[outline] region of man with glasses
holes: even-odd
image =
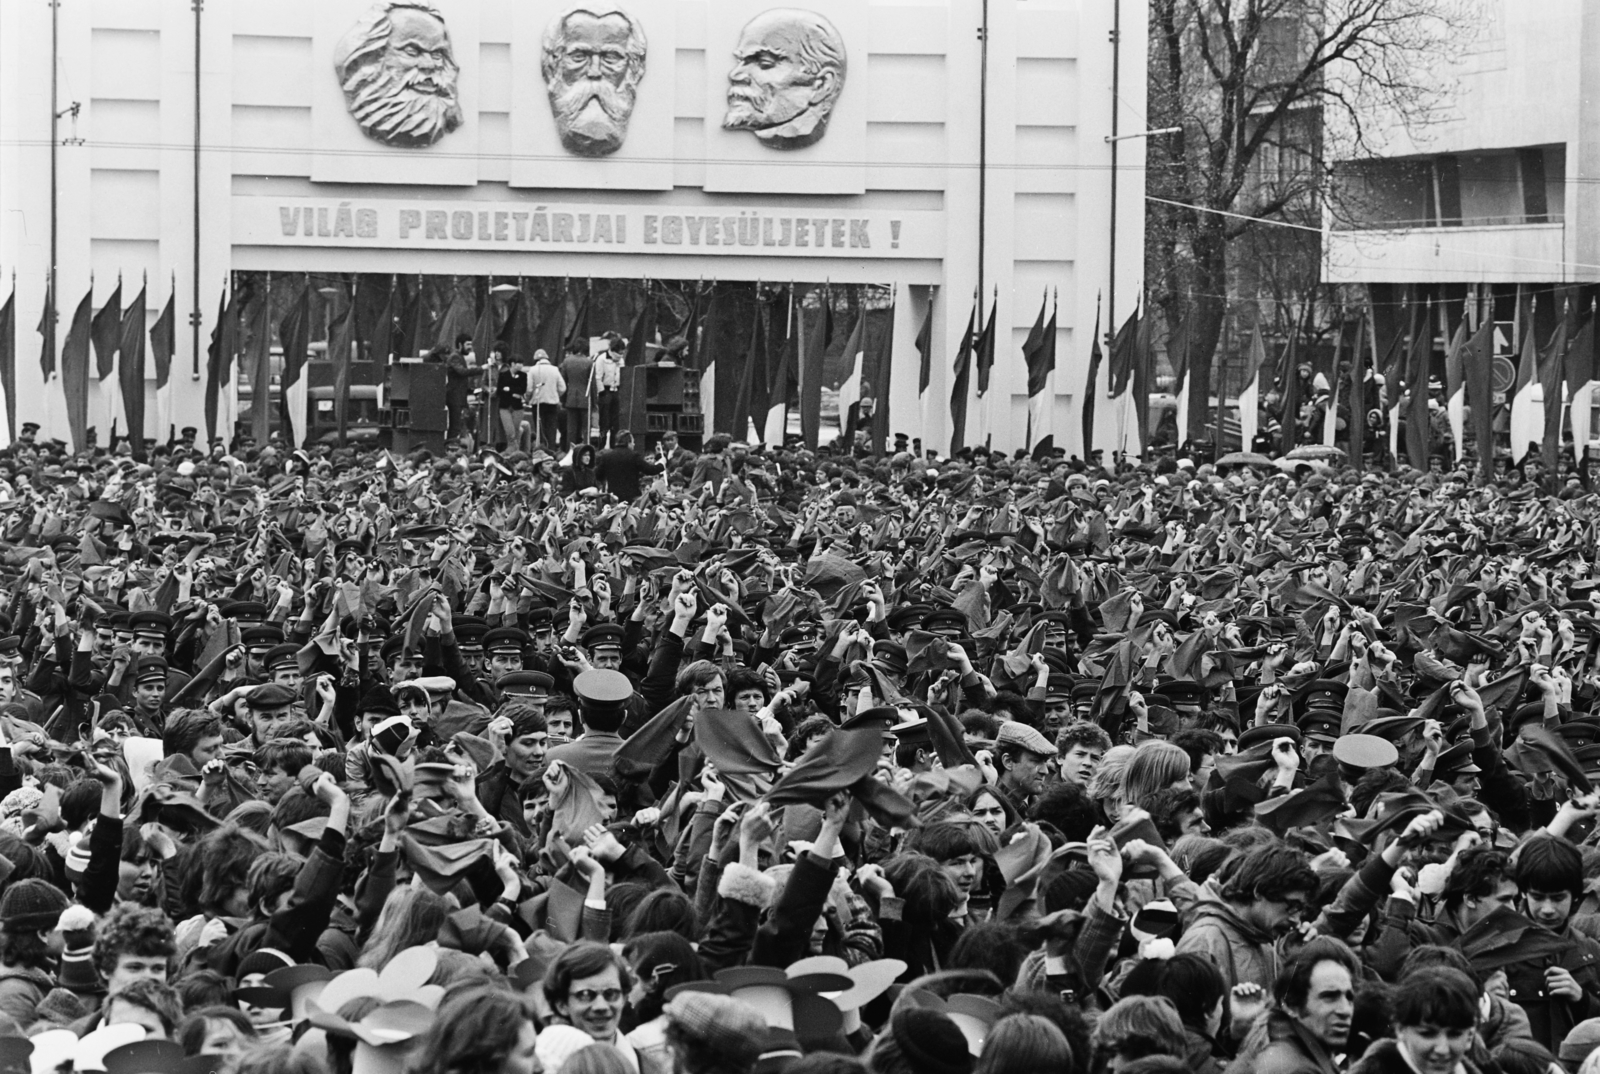
[[[1194,919],[1178,940],[1177,953],[1193,952],[1206,956],[1221,972],[1229,992],[1240,1001],[1264,1000],[1272,987],[1279,969],[1279,939],[1303,927],[1303,917],[1320,883],[1305,854],[1284,844],[1261,845],[1244,854],[1236,868],[1222,884],[1218,894],[1204,896],[1196,906]]]

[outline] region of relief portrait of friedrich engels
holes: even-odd
[[[602,2],[578,5],[553,19],[546,28],[542,40],[541,71],[562,145],[573,154],[594,157],[612,154],[622,146],[645,69],[647,42],[638,21],[616,5]]]
[[[350,114],[368,137],[387,145],[404,148],[430,147],[463,123],[458,87],[460,73],[442,12],[427,0],[383,0],[371,7],[337,43],[334,54],[335,68]]]
[[[831,114],[844,87],[848,57],[842,35],[828,19],[815,11],[779,7],[758,15],[743,28],[734,54],[736,63],[730,73],[724,129],[751,131],[763,145],[777,149],[797,149],[812,145],[823,137]]]

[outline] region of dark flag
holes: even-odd
[[[95,315],[92,321],[91,336],[96,362],[96,378],[102,382],[116,370],[115,359],[122,332],[121,285],[120,277],[117,286],[105,304]]]
[[[1082,431],[1084,458],[1086,462],[1093,447],[1097,378],[1103,355],[1100,337],[1099,301],[1097,295],[1097,313],[1092,339],[1087,379],[1081,407]]]
[[[1133,369],[1133,385],[1136,426],[1138,430],[1141,451],[1148,449],[1150,441],[1149,414],[1149,399],[1153,385],[1153,352],[1150,338],[1152,318],[1140,316],[1134,338]]]
[[[51,323],[56,314],[51,280],[47,276],[47,288],[45,300],[37,330],[42,338],[40,365],[43,378],[47,381],[56,372],[56,361],[51,334]]]
[[[1564,376],[1568,390],[1576,461],[1581,463],[1588,446],[1590,413],[1588,403],[1592,396],[1592,381],[1594,377],[1594,348],[1595,334],[1594,317],[1590,316],[1583,324],[1567,349],[1564,361]]]
[[[175,290],[159,317],[151,327],[149,336],[156,375],[156,383],[158,393],[167,387],[169,380],[172,360],[175,350]]]
[[[329,345],[329,356],[333,362],[335,378],[334,389],[334,405],[339,447],[345,446],[347,439],[350,379],[352,360],[351,352],[355,344],[355,321],[356,295],[352,295],[344,311],[335,317],[331,325]],[[356,286],[359,291],[359,278]]]
[[[1051,311],[1048,324],[1046,320],[1046,307],[1048,299],[1042,301],[1040,310],[1022,350],[1028,372],[1027,381],[1027,393],[1030,399],[1044,391],[1050,373],[1055,369],[1056,347],[1056,311]]]
[[[13,276],[12,291],[4,305],[0,307],[0,390],[4,391],[7,436],[14,442],[17,433],[15,377],[16,369],[15,312],[15,277]]]
[[[691,369],[700,369],[700,327],[705,298],[702,288],[698,283],[693,286],[689,315],[683,327],[684,348],[680,360]]]
[[[1493,433],[1493,317],[1486,316],[1473,336],[1468,340],[1461,353],[1462,369],[1465,381],[1466,406],[1471,410],[1471,427],[1477,450],[1480,472],[1479,483],[1487,483],[1493,471],[1494,450]]]
[[[1562,389],[1565,370],[1565,358],[1571,333],[1572,312],[1569,306],[1563,313],[1557,328],[1544,353],[1540,356],[1538,369],[1544,409],[1542,456],[1546,474],[1553,476],[1558,473],[1559,448],[1561,439],[1562,416],[1565,402]]]
[[[438,323],[433,347],[444,350],[454,349],[458,335],[472,336],[475,318],[472,298],[459,282],[452,281],[450,300],[444,315]]]
[[[975,329],[979,310],[977,295],[963,335],[954,365],[953,386],[950,403],[951,409],[952,431],[950,454],[954,455],[964,447],[964,443]]]
[[[1590,306],[1590,320],[1578,332],[1578,336],[1566,351],[1566,386],[1571,393],[1568,407],[1573,425],[1573,450],[1576,455],[1575,462],[1581,464],[1589,450],[1589,417],[1590,405],[1594,400],[1596,364],[1595,355],[1594,307]]]
[[[289,397],[291,387],[299,381],[307,358],[310,339],[310,289],[308,280],[278,323],[278,333],[283,351],[283,369],[280,380],[281,392],[280,418],[284,443],[292,448],[297,443],[294,432],[295,416],[290,410]],[[399,289],[395,287],[390,290],[392,295]],[[299,415],[300,420],[304,423],[304,415]]]
[[[62,347],[61,370],[67,417],[75,451],[83,451],[87,446],[87,397],[91,335],[92,285],[78,305]]]
[[[884,452],[890,441],[890,402],[893,342],[898,292],[897,288],[893,294],[890,308],[883,332],[869,333],[869,344],[874,360],[871,368],[874,406],[870,450],[874,453]]]
[[[519,291],[516,301],[516,307],[512,315],[515,319],[509,331],[506,354],[508,358],[519,360],[526,365],[531,364],[533,354],[537,347],[537,306],[534,296],[523,281],[519,278]]]
[[[149,333],[150,349],[155,367],[158,417],[157,428],[158,440],[163,434],[171,436],[170,408],[171,390],[169,386],[170,371],[175,348],[175,280],[167,303]]]
[[[1349,460],[1357,470],[1363,469],[1366,423],[1365,395],[1366,357],[1365,353],[1367,324],[1366,317],[1358,319],[1355,345],[1352,355],[1350,378],[1349,409],[1350,416],[1349,435]],[[1248,450],[1248,445],[1241,445],[1243,450]]]
[[[997,302],[997,293],[992,299],[989,314],[975,343],[974,356],[979,375],[978,393],[981,398],[987,390],[989,377],[987,372],[993,367],[996,338],[995,323]]]
[[[798,368],[799,360],[798,317],[799,311],[792,287],[784,294],[782,314],[783,345],[777,348],[768,343],[768,410],[763,419],[765,441],[780,445],[785,441],[788,409],[791,398],[798,400]]]
[[[1112,398],[1120,397],[1127,388],[1134,375],[1136,366],[1137,339],[1140,329],[1140,314],[1137,306],[1112,340],[1110,363],[1110,394]]]
[[[393,356],[398,335],[396,325],[405,312],[405,295],[398,278],[392,276],[383,308],[372,322],[368,352],[372,359],[380,368],[385,368]],[[288,344],[281,332],[282,321],[280,320],[280,343]],[[286,349],[285,354],[285,377],[289,359]],[[290,381],[284,379],[282,386],[286,388]],[[292,444],[292,440],[286,437],[285,442]]]
[[[1025,446],[1032,449],[1035,425],[1039,423],[1036,411],[1043,401],[1036,401],[1044,390],[1049,374],[1054,370],[1055,358],[1056,314],[1053,308],[1047,325],[1045,321],[1045,305],[1049,300],[1048,293],[1042,302],[1039,314],[1022,349],[1023,355],[1028,373],[1028,407]]]
[[[493,287],[491,278],[485,289],[482,304],[473,331],[473,341],[475,356],[480,364],[487,360],[491,348],[498,336],[500,326],[498,320],[497,297]]]
[[[248,322],[250,333],[246,362],[241,364],[241,371],[248,369],[252,388],[251,401],[252,422],[251,433],[258,448],[264,448],[269,442],[272,423],[272,411],[270,395],[271,333],[272,328],[270,274],[255,297]]]
[[[585,290],[579,299],[575,314],[564,340],[564,346],[560,353],[551,352],[552,361],[559,364],[566,353],[579,351],[587,355],[590,350],[590,338],[592,334],[590,322],[590,313],[592,294],[592,280],[586,280]]]
[[[1281,433],[1280,442],[1280,451],[1285,453],[1297,444],[1299,404],[1298,344],[1303,325],[1297,321],[1291,328],[1289,339],[1283,354],[1283,363],[1281,371],[1282,395],[1280,422]],[[1309,319],[1311,304],[1308,300],[1303,318]]]
[[[995,338],[994,324],[997,301],[997,291],[991,301],[991,309],[977,341],[974,354],[977,370],[978,395],[981,399],[989,389],[990,373],[994,360]]]
[[[400,312],[390,347],[390,354],[396,358],[415,357],[421,352],[418,341],[424,337],[422,326],[425,315],[424,306],[424,284],[419,276],[413,286],[408,275],[397,278],[391,293],[399,292]]]
[[[146,351],[145,343],[147,288],[143,287],[122,318],[119,367],[120,386],[128,434],[135,459],[141,462],[145,461],[145,385]]]
[[[859,311],[855,324],[846,342],[843,354],[848,370],[840,385],[838,394],[839,420],[843,442],[852,446],[860,417],[861,387],[865,373],[864,337],[867,315],[864,305]]]
[[[918,390],[919,398],[928,388],[931,377],[931,360],[932,326],[934,309],[933,290],[930,287],[927,309],[921,326],[915,339],[914,345],[920,357],[919,385]]]
[[[554,364],[558,364],[564,356],[563,352],[567,331],[567,306],[569,295],[569,280],[563,279],[560,292],[543,323],[539,325],[539,335],[535,350],[544,349]],[[523,362],[529,366],[533,363],[533,352],[522,357]]]
[[[813,325],[803,322],[801,332],[800,384],[800,411],[802,431],[807,448],[814,451],[818,448],[821,420],[821,395],[825,353],[833,331],[832,291],[825,287],[821,293],[821,310]],[[804,317],[803,305],[798,312]]]
[[[1407,380],[1410,398],[1406,415],[1406,444],[1409,461],[1414,468],[1425,472],[1428,468],[1428,460],[1431,425],[1428,398],[1429,365],[1432,347],[1432,322],[1431,299],[1423,303],[1421,314],[1414,321],[1412,330],[1411,355]]]
[[[1175,396],[1182,395],[1188,378],[1189,364],[1191,320],[1186,317],[1175,330],[1169,331],[1166,343],[1168,359],[1174,373],[1174,385],[1171,392]],[[1180,434],[1187,432],[1188,415],[1179,414]]]
[[[749,342],[742,368],[734,426],[736,439],[745,439],[749,424],[753,422],[757,439],[764,442],[766,417],[768,409],[768,361],[765,331],[765,303],[758,303],[755,308]]]
[[[231,369],[237,342],[237,314],[229,288],[226,284],[219,299],[218,316],[208,348],[207,381],[205,392],[205,414],[208,438],[216,440],[220,390],[231,375]]]
[[[657,312],[655,298],[646,285],[643,303],[632,325],[628,339],[625,361],[628,366],[637,368],[647,364],[649,355],[648,346],[653,340],[656,333],[656,324]]]

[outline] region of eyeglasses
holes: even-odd
[[[586,989],[581,989],[569,992],[569,1001],[581,1005],[590,1005],[597,999],[601,999],[610,1004],[617,1004],[624,994],[620,988],[607,988],[602,990]]]

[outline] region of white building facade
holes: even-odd
[[[1080,451],[1080,410],[1098,297],[1109,288],[1114,182],[1117,186],[1118,310],[1100,310],[1102,330],[1125,315],[1141,284],[1143,142],[1124,141],[1111,171],[1114,65],[1123,133],[1143,129],[1145,8],[1133,0],[806,0],[803,6],[834,26],[849,60],[822,136],[797,148],[775,149],[749,131],[724,128],[735,50],[774,5],[744,0],[626,0],[619,6],[643,38],[644,60],[620,146],[600,155],[573,150],[563,138],[541,64],[545,31],[575,7],[598,11],[620,5],[501,0],[432,0],[447,29],[460,120],[426,144],[398,144],[363,132],[334,68],[373,0],[58,0],[0,3],[0,274],[16,276],[17,414],[65,440],[68,426],[59,374],[47,383],[39,374],[40,322],[54,234],[58,348],[92,275],[96,308],[122,277],[125,303],[146,279],[150,323],[174,293],[178,324],[170,423],[201,426],[206,348],[230,272],[384,273],[879,284],[896,288],[889,424],[942,448],[950,435],[951,369],[981,276],[985,310],[997,294],[997,358],[989,396],[970,402],[967,441],[1021,448],[1028,415],[1022,346],[1047,290],[1059,295],[1057,366],[1036,434]],[[932,303],[931,384],[919,397],[916,336]],[[163,441],[149,369],[146,433]],[[51,146],[52,17],[59,139]],[[1111,439],[1118,415],[1102,401],[1098,427]],[[91,374],[90,421],[102,411]],[[1120,5],[1120,47],[1110,40]],[[987,78],[980,30],[987,18]]]

